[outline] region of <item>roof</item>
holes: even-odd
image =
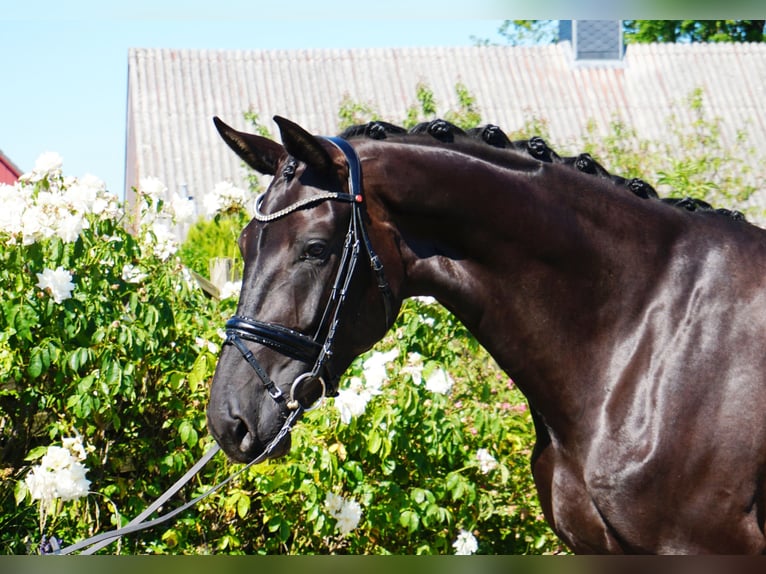
[[[345,98],[370,106],[385,120],[401,123],[407,108],[416,103],[415,86],[422,81],[432,90],[440,110],[455,109],[458,105],[455,84],[463,83],[476,100],[483,122],[497,124],[509,132],[519,129],[531,117],[546,118],[550,143],[556,150],[580,139],[593,121],[599,134],[609,134],[611,121],[619,117],[643,138],[661,141],[667,134],[667,112],[696,88],[703,88],[707,113],[723,118],[722,141],[735,146],[737,131],[745,126],[756,149],[766,148],[766,44],[630,44],[622,61],[616,64],[575,63],[570,42],[527,47],[493,46],[404,48],[221,51],[134,48],[129,53],[128,122],[126,193],[144,176],[153,175],[164,181],[171,192],[185,190],[198,201],[222,179],[246,186],[246,173],[239,160],[220,139],[211,120],[215,114],[237,129],[250,130],[242,114],[249,109],[257,113],[266,127],[273,131],[272,115],[279,114],[299,123],[313,133],[331,135],[339,132],[339,108]]]

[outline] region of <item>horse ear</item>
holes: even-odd
[[[278,143],[260,136],[237,131],[226,124],[216,116],[213,120],[218,132],[230,148],[251,167],[262,174],[271,175],[275,174],[278,161],[285,153],[284,147]]]
[[[334,172],[334,165],[330,155],[317,137],[312,135],[295,123],[280,116],[274,116],[274,120],[280,128],[281,135],[285,148],[290,155],[319,171],[328,174]]]

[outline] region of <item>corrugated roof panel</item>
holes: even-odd
[[[723,117],[723,140],[734,146],[738,128],[749,128],[751,145],[766,150],[766,44],[667,44],[629,45],[621,66],[576,66],[569,42],[554,45],[525,47],[453,47],[228,51],[132,49],[129,54],[129,144],[126,185],[135,185],[141,176],[157,175],[175,192],[183,183],[198,200],[224,178],[245,186],[246,173],[237,157],[221,142],[210,119],[216,114],[237,129],[249,129],[242,114],[251,108],[271,133],[278,133],[271,116],[278,114],[294,120],[313,132],[329,134],[338,132],[338,109],[345,97],[370,107],[388,121],[401,122],[408,108],[416,104],[416,85],[423,81],[434,93],[440,114],[458,105],[455,83],[463,83],[474,97],[484,122],[495,123],[512,133],[533,117],[547,119],[552,147],[577,149],[591,120],[595,122],[597,134],[610,134],[610,122],[619,117],[645,139],[660,140],[668,137],[667,115],[673,109],[682,125],[694,121],[682,101],[695,87],[703,87],[706,118]]]

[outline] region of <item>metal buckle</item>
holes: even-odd
[[[306,372],[295,379],[290,387],[289,399],[286,405],[288,409],[295,410],[302,406],[294,396],[297,388],[305,381],[309,379],[318,381],[321,384],[322,392],[320,397],[313,406],[303,408],[304,411],[307,412],[315,409],[322,405],[325,397],[326,397],[326,386],[322,376],[316,376],[309,372]]]

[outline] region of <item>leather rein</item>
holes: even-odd
[[[267,223],[328,200],[351,203],[352,211],[340,261],[331,293],[317,331],[313,337],[277,324],[236,315],[226,322],[226,338],[224,344],[230,344],[236,347],[261,380],[272,399],[285,407],[286,415],[283,425],[261,454],[223,481],[189,502],[152,520],[145,520],[196,475],[221,448],[215,443],[193,467],[151,505],[124,527],[100,534],[63,548],[54,548],[52,554],[64,555],[78,551],[82,554],[91,554],[128,534],[153,527],[168,521],[218,490],[252,466],[267,459],[290,432],[301,415],[316,406],[302,404],[296,397],[296,392],[302,385],[314,382],[320,385],[320,401],[326,396],[336,396],[339,374],[327,383],[321,374],[331,356],[340,315],[362,247],[366,252],[383,298],[387,330],[393,323],[394,298],[379,258],[372,247],[364,221],[365,211],[361,183],[361,163],[353,147],[344,139],[337,137],[325,138],[343,153],[349,166],[348,193],[324,192],[300,201],[272,214],[263,214],[260,210],[263,194],[256,199],[255,220]],[[313,362],[313,368],[297,377],[291,385],[288,398],[271,379],[243,341],[255,342],[269,347],[291,358],[307,363]],[[326,332],[323,341],[319,340],[322,332]]]

